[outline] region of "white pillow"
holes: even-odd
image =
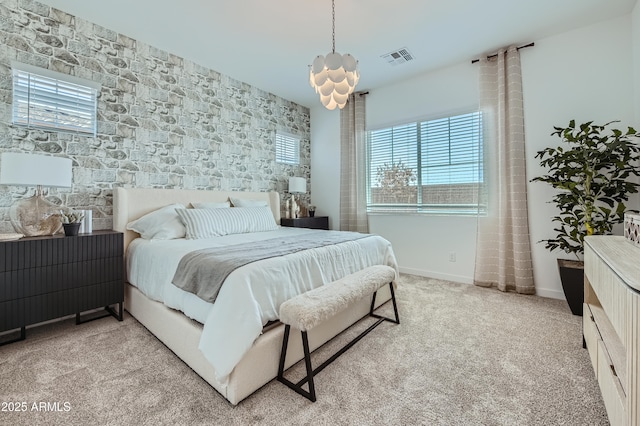
[[[172,204],[149,213],[127,224],[126,229],[139,233],[142,238],[152,240],[150,239],[164,240],[180,238],[184,238],[186,230],[176,211],[179,210],[185,210],[185,206],[181,204]]]
[[[230,204],[229,200],[224,202],[203,202],[191,203],[192,206],[197,209],[202,209],[223,208],[230,208]]]
[[[177,209],[176,212],[182,220],[186,228],[186,239],[199,239],[234,234],[275,230],[278,226],[269,207],[247,207],[241,208],[193,209]]]
[[[268,207],[269,205],[268,201],[264,200],[250,199],[237,198],[233,197],[229,197],[234,207]]]

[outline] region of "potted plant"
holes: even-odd
[[[564,144],[555,148],[547,148],[535,154],[542,166],[548,168],[548,174],[531,179],[547,183],[559,191],[553,196],[552,201],[560,212],[551,219],[555,226],[556,238],[542,240],[549,251],[560,250],[575,256],[575,260],[558,259],[560,273],[563,289],[573,315],[582,315],[582,305],[584,296],[583,273],[584,236],[611,234],[614,225],[623,222],[629,194],[637,193],[639,184],[629,179],[640,174],[640,148],[634,139],[640,137],[636,130],[629,127],[626,132],[616,129],[606,129],[613,121],[600,126],[589,122],[577,126],[572,119],[567,127],[554,127],[555,131],[551,134],[559,137]]]
[[[309,217],[313,217],[315,216],[316,206],[314,205],[309,205],[308,210]]]
[[[70,210],[65,211],[60,209],[60,216],[61,220],[64,230],[65,236],[77,236],[82,220],[84,217],[84,213],[68,209]]]

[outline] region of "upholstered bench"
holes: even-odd
[[[313,377],[363,337],[384,321],[388,321],[399,324],[399,316],[393,286],[396,275],[395,270],[389,266],[377,265],[367,268],[297,296],[281,304],[279,313],[280,321],[285,324],[285,329],[277,379],[300,394],[315,402],[316,398]],[[369,315],[378,319],[375,323],[342,348],[316,369],[312,369],[310,355],[307,332],[319,324],[345,309],[354,302],[372,295],[372,300]],[[284,377],[284,368],[290,331],[291,326],[301,331],[305,365],[307,376],[295,384]],[[377,291],[385,285],[389,285],[395,315],[395,319],[384,317],[374,313],[375,303]],[[308,391],[301,386],[308,383]]]

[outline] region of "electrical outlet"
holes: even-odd
[[[456,252],[450,252],[449,255],[449,261],[452,262],[456,262]]]

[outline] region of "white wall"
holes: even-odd
[[[635,121],[636,129],[639,130],[640,126],[640,1],[637,1],[632,13],[632,34],[634,69],[634,88],[635,110]]]
[[[615,126],[622,128],[633,123],[632,69],[631,56],[631,16],[625,16],[535,42],[536,46],[523,53],[522,62],[525,105],[525,125],[528,158],[533,160],[526,166],[529,179],[545,172],[534,158],[536,152],[548,146],[559,145],[559,138],[549,136],[554,126],[566,126],[572,118],[579,123],[593,120],[600,124],[613,120],[622,120]],[[547,203],[553,193],[550,187],[542,183],[530,183],[528,191],[530,226],[533,253],[534,275],[539,293],[545,295],[563,297],[555,263],[557,257],[567,257],[558,252],[550,253],[544,249],[544,244],[536,241],[555,236],[549,218],[556,214],[555,207]]]
[[[310,113],[311,149],[311,203],[317,206],[316,216],[329,216],[329,220],[331,229],[339,229],[340,177],[340,116],[338,110],[330,111],[323,107],[319,100],[317,106],[311,109]]]
[[[527,177],[533,177],[543,172],[534,156],[535,152],[559,142],[550,136],[554,125],[565,125],[572,117],[580,122],[594,120],[601,123],[617,119],[622,120],[621,126],[631,124],[634,117],[631,15],[540,40],[533,40],[536,46],[521,51],[523,74],[526,139],[528,156]],[[472,282],[475,252],[475,219],[438,216],[396,216],[370,215],[370,230],[391,240],[402,271],[462,282]],[[372,91],[367,97],[367,127],[372,128],[409,120],[462,111],[478,104],[477,66],[472,64],[467,62]],[[338,225],[339,157],[339,130],[330,127],[339,127],[339,112],[324,111],[320,106],[311,110],[312,170],[312,199],[320,211],[330,215],[334,229]],[[557,272],[556,261],[557,253],[550,254],[536,241],[553,236],[553,227],[549,219],[554,213],[554,207],[547,203],[553,192],[542,183],[530,183],[529,188],[530,227],[533,250],[534,272],[538,294],[547,297],[564,298]],[[456,262],[449,262],[450,252],[456,252]],[[637,4],[634,19],[636,28],[638,19]]]

